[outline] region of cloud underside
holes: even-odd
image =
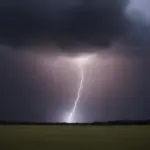
[[[45,0],[40,3],[34,0],[28,0],[22,3],[18,0],[13,3],[9,0],[7,0],[7,3],[1,2],[0,9],[2,13],[0,13],[0,45],[17,46],[33,45],[44,44],[55,44],[58,46],[66,46],[87,45],[103,47],[109,47],[112,42],[122,40],[129,44],[133,44],[135,45],[141,43],[147,44],[148,39],[149,37],[146,32],[143,33],[143,29],[145,31],[145,27],[139,25],[127,17],[126,13],[126,9],[129,3],[125,0],[115,0],[111,1],[107,0],[100,0],[102,1],[94,0],[93,1],[87,0],[77,1],[73,0],[69,1],[66,0],[62,1],[58,0],[49,2]],[[140,36],[139,33],[139,29],[140,31]]]

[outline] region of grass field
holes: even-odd
[[[150,126],[84,126],[40,126],[20,125],[22,126],[16,125],[0,125],[0,150],[59,150],[57,149],[64,150],[101,150],[139,150],[150,149]]]

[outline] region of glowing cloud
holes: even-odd
[[[95,54],[91,55],[93,54],[89,55],[91,54],[87,55],[89,54],[83,54],[85,55],[81,55],[77,57],[73,58],[73,62],[77,65],[79,66],[77,67],[82,67],[86,65],[87,63],[91,62],[96,55]]]

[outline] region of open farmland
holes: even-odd
[[[63,126],[33,125],[0,125],[0,150],[57,150],[84,150],[82,149],[89,150],[110,150],[114,149],[119,150],[139,150],[150,149],[150,126],[70,126]]]

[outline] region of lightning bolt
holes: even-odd
[[[74,106],[70,114],[69,113],[68,121],[66,122],[71,123],[72,122],[75,111],[77,107],[77,105],[80,99],[82,90],[83,88],[84,77],[83,68],[82,66],[79,66],[80,72],[80,76],[81,78],[78,90],[76,100],[75,98]]]

